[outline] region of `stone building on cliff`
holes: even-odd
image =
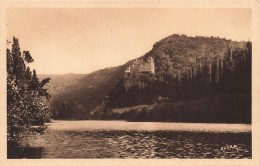
[[[153,74],[155,73],[154,60],[152,57],[148,57],[145,63],[143,60],[144,59],[137,59],[131,62],[131,63],[126,69],[124,75],[124,85],[126,90],[136,81],[140,78],[140,75],[147,73],[147,74],[151,73]]]

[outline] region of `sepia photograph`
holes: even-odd
[[[252,42],[252,8],[119,8],[98,8],[7,7],[5,11],[6,36],[5,40],[6,76],[6,87],[7,159],[252,159],[252,52],[254,46]]]

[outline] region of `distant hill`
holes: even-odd
[[[52,79],[51,80],[50,83],[46,85],[47,88],[49,93],[51,93],[51,96],[55,98],[56,97],[66,92],[67,91],[66,87],[71,86],[78,84],[80,79],[86,76],[88,74],[66,74],[62,75],[50,74],[52,75],[44,74],[39,74],[38,77],[41,80],[48,77]]]
[[[54,117],[64,119],[77,119],[81,118],[86,119],[88,116],[90,110],[96,107],[101,104],[106,97],[110,89],[114,87],[123,76],[124,72],[124,66],[118,66],[120,67],[108,68],[99,70],[89,74],[76,74],[54,75],[39,75],[39,79],[49,77],[51,78],[50,82],[48,86],[48,91],[51,95],[50,106],[54,113]]]
[[[153,100],[149,100],[146,98],[155,98],[159,96],[154,93],[150,96],[140,96],[136,97],[137,93],[131,93],[132,97],[125,93],[122,85],[124,72],[130,61],[120,66],[102,69],[89,74],[77,74],[55,75],[40,75],[39,78],[48,77],[52,78],[48,86],[48,90],[52,97],[50,102],[51,108],[54,113],[54,118],[59,119],[88,119],[91,110],[101,107],[107,104],[109,108],[114,108],[142,104],[152,104]],[[185,73],[193,66],[197,65],[199,63],[203,65],[214,62],[217,57],[224,60],[227,56],[229,46],[233,51],[233,57],[235,60],[246,48],[246,42],[238,42],[216,37],[190,37],[183,35],[178,35],[174,34],[159,41],[153,45],[153,50],[139,57],[145,60],[150,56],[154,58],[155,62],[155,66],[156,74],[152,77],[156,78],[160,78],[166,74],[171,74],[173,78],[177,77],[178,73],[180,73],[180,77],[185,77]],[[127,102],[130,104],[121,104]],[[158,90],[160,90],[161,83]]]

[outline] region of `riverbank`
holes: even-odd
[[[165,130],[173,131],[177,131],[198,132],[228,132],[232,133],[245,132],[251,132],[251,125],[247,124],[228,124],[206,123],[183,123],[161,122],[138,122],[116,121],[102,121],[90,120],[72,121],[52,120],[51,123],[46,123],[47,125],[49,130],[75,130],[79,131],[98,130],[125,130],[129,131],[133,130],[140,131],[146,130],[144,131],[167,131]]]
[[[129,107],[121,108],[115,108],[100,110],[96,110],[91,113],[89,119],[100,120],[124,120],[138,122],[172,122],[195,123],[212,123],[247,124],[251,124],[251,99],[250,95],[245,94],[235,95],[223,94],[219,94],[214,96],[210,96],[198,99],[182,101],[172,102],[158,102],[148,105],[141,105]]]

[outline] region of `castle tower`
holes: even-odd
[[[147,64],[148,62],[150,67],[150,71],[153,75],[155,72],[155,68],[154,61],[153,57],[148,57]]]
[[[130,66],[128,66],[125,71],[124,77],[125,79],[130,77]]]

